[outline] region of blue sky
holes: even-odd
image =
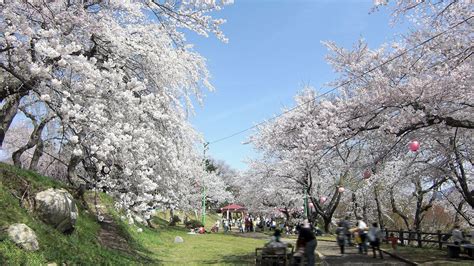
[[[324,58],[328,51],[320,42],[331,40],[349,49],[359,38],[364,38],[373,49],[383,43],[394,39],[397,29],[391,27],[388,7],[375,12],[370,12],[373,5],[373,0],[236,0],[234,4],[223,9],[215,15],[228,20],[222,29],[230,40],[228,44],[221,43],[214,37],[205,38],[191,35],[187,39],[195,45],[195,49],[208,59],[208,67],[212,75],[212,84],[217,88],[215,92],[207,94],[203,107],[196,107],[196,115],[190,121],[211,142],[256,124],[279,113],[283,106],[293,106],[293,96],[306,85],[310,85],[322,91],[330,89],[325,85],[336,77]],[[210,145],[209,155],[217,159],[224,160],[233,167],[242,170],[246,168],[245,159],[257,156],[250,145],[241,145],[253,131]]]

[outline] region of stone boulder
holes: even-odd
[[[35,232],[25,224],[13,224],[8,227],[7,232],[9,239],[10,239],[16,244],[26,250],[31,251],[35,251],[39,249],[39,246]]]
[[[40,219],[47,224],[52,226],[61,232],[65,233],[73,231],[76,220],[78,216],[78,210],[73,197],[69,192],[63,189],[51,189],[53,188],[37,193],[35,197],[35,211]]]
[[[176,236],[174,242],[175,243],[183,243],[184,241],[184,239],[182,237],[178,236]]]

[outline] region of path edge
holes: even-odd
[[[414,266],[419,265],[420,265],[420,264],[407,259],[396,254],[395,254],[383,249],[380,249],[382,252],[388,254],[390,256],[400,260],[404,262]]]

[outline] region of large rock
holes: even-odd
[[[184,239],[182,237],[178,236],[176,236],[174,242],[175,243],[183,243],[184,241]]]
[[[7,230],[8,236],[12,241],[24,249],[30,251],[35,251],[39,249],[39,246],[35,232],[25,224],[13,224],[9,226]]]
[[[35,210],[41,220],[47,224],[51,225],[61,232],[71,232],[74,228],[75,223],[78,215],[78,210],[75,201],[70,193],[63,189],[50,189],[37,193],[35,197]]]

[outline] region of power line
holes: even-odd
[[[451,30],[473,18],[474,16],[470,16],[445,30],[439,33],[412,47],[389,59],[385,61],[380,64],[375,66],[364,72],[358,76],[348,80],[329,90],[319,95],[308,101],[302,103],[282,112],[282,113],[249,127],[213,141],[208,142],[208,145],[214,144],[228,139],[236,136],[253,129],[259,126],[295,110],[310,103],[315,101],[317,99],[327,95],[332,92],[359,79],[386,64],[391,62],[409,52],[414,50]]]

